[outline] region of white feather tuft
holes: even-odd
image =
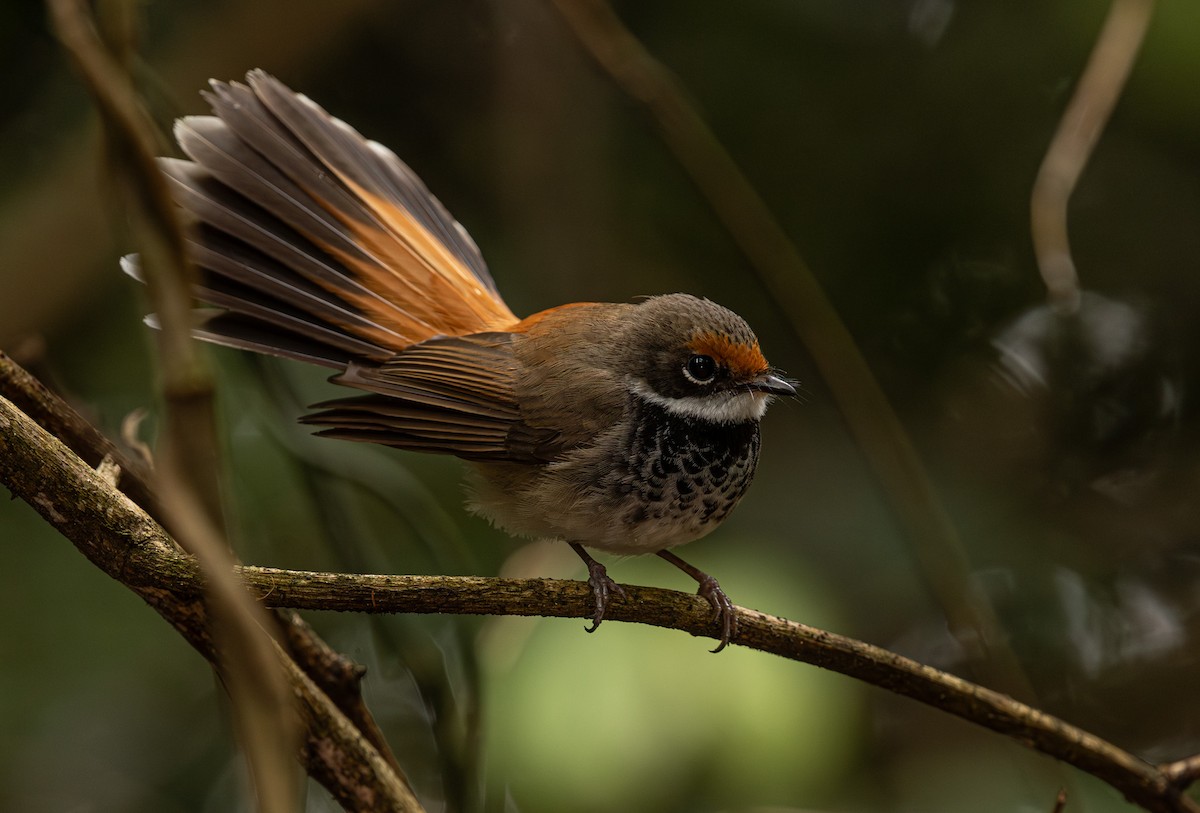
[[[707,395],[676,398],[664,396],[656,392],[644,380],[634,380],[629,386],[632,393],[650,403],[660,406],[673,415],[714,424],[732,424],[761,420],[771,400],[771,395],[757,391],[737,390],[720,392]]]

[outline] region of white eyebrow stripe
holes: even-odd
[[[733,424],[761,420],[772,398],[769,394],[748,390],[737,390],[701,396],[687,396],[679,398],[666,397],[656,392],[643,380],[637,379],[629,383],[630,392],[643,400],[661,407],[672,415],[715,424]]]

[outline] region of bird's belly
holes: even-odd
[[[711,425],[673,420],[657,423],[642,421],[641,430],[624,437],[600,438],[595,445],[574,450],[559,461],[537,467],[484,464],[478,468],[473,507],[510,533],[536,537],[555,537],[600,550],[623,554],[650,553],[689,542],[708,534],[728,516],[750,485],[758,459],[759,439],[757,422],[734,425]]]

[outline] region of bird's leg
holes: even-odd
[[[689,564],[668,550],[661,550],[657,555],[686,573],[699,583],[697,594],[705,599],[714,608],[714,620],[720,623],[722,632],[719,644],[712,652],[716,653],[725,648],[737,630],[737,620],[734,605],[721,588],[717,580],[709,575]]]
[[[593,625],[585,630],[590,633],[596,630],[602,621],[607,608],[610,595],[614,593],[624,598],[626,594],[622,587],[610,578],[607,574],[605,566],[593,558],[580,544],[571,542],[570,546],[584,562],[587,567],[588,575],[587,583],[591,587],[595,600],[595,612],[593,616]]]

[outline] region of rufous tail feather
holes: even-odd
[[[252,71],[245,84],[213,82],[207,97],[216,115],[187,117],[176,123],[176,137],[189,160],[162,159],[175,198],[190,220],[189,251],[202,276],[196,297],[220,310],[204,314],[195,334],[209,341],[341,368],[355,361],[381,362],[407,347],[439,335],[453,336],[509,329],[519,321],[502,300],[475,243],[405,163],[384,147],[366,139],[308,99],[261,71]],[[126,262],[126,269],[137,275],[136,262]]]

